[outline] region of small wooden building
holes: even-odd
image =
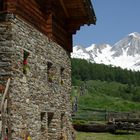
[[[1,110],[2,132],[2,140],[8,137],[8,140],[17,140],[20,138],[25,139],[26,135],[30,134],[32,140],[58,140],[64,136],[67,140],[74,140],[74,134],[71,122],[71,109],[72,109],[70,101],[71,83],[71,68],[70,53],[72,50],[72,36],[83,24],[96,24],[96,17],[90,0],[0,0],[0,94]]]

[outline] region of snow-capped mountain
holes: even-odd
[[[108,44],[103,44],[99,45],[93,44],[90,46],[86,48],[85,48],[81,46],[75,46],[73,49],[73,53],[71,53],[71,57],[74,58],[86,59],[87,60],[91,62],[100,64],[101,63],[108,65],[116,66],[120,66],[121,68],[125,68],[137,71],[139,70],[140,72],[140,34],[136,32],[135,32],[128,35],[116,43],[112,46],[111,46]]]

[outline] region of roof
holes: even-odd
[[[86,2],[86,6],[87,4],[86,8],[88,12],[87,12],[89,16],[89,24],[96,24],[96,17],[92,4],[90,0],[85,0]]]
[[[73,24],[72,26],[74,26],[75,23],[76,26],[76,24],[78,25],[79,23],[79,27],[85,24],[89,24],[88,25],[92,24],[96,24],[96,18],[94,10],[92,5],[91,0],[59,0],[62,6],[66,16],[69,21],[73,23],[70,24]]]

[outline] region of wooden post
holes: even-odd
[[[4,140],[6,135],[5,136],[5,131],[6,129],[5,130],[6,118],[8,116],[5,115],[6,113],[4,108],[6,107],[4,107],[6,96],[7,95],[10,83],[10,77],[7,82],[5,90],[2,98],[1,107],[1,113],[2,127],[2,140]]]
[[[107,109],[105,109],[105,121],[107,121]]]

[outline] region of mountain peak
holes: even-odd
[[[125,68],[133,70],[139,70],[140,72],[140,34],[136,32],[132,32],[134,33],[131,33],[126,36],[112,46],[111,46],[108,44],[93,44],[90,46],[86,48],[81,46],[77,46],[73,48],[73,52],[71,55],[72,58],[78,58],[85,59],[91,62],[100,64],[100,63],[108,65],[117,66],[122,67],[120,68]]]
[[[129,37],[140,38],[140,34],[138,32],[134,32],[132,33],[131,33],[128,35]]]

